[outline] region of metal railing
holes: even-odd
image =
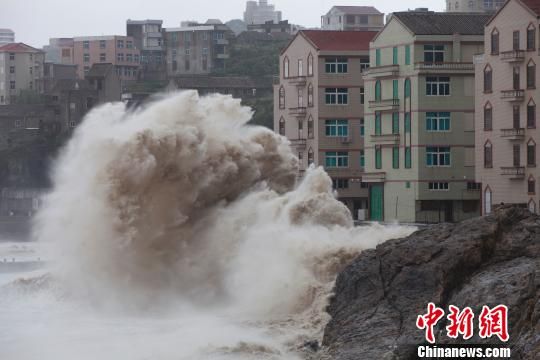
[[[393,107],[399,107],[399,99],[394,98],[392,99],[387,99],[375,100],[369,101],[369,104],[371,108]]]
[[[504,137],[524,137],[525,135],[525,129],[523,128],[512,128],[508,129],[503,129],[501,130],[502,134],[501,136]]]
[[[514,166],[512,167],[501,167],[501,175],[506,176],[516,177],[520,178],[525,176],[525,167],[518,166]]]
[[[415,70],[459,70],[474,71],[474,64],[471,62],[416,62],[415,65]]]
[[[509,51],[505,51],[500,53],[500,57],[502,61],[520,61],[524,60],[525,56],[525,51],[523,50],[513,50]]]
[[[523,99],[525,95],[525,91],[523,90],[504,90],[502,91],[501,92],[501,99],[510,100],[521,100]]]

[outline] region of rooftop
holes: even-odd
[[[10,44],[0,45],[0,52],[5,52],[24,53],[42,53],[43,51],[30,46],[23,43],[8,43]]]
[[[488,14],[472,13],[447,13],[425,12],[397,12],[392,14],[412,32],[416,35],[452,35],[457,33],[463,35],[483,35],[485,25],[492,16]]]
[[[335,6],[331,9],[337,9],[347,14],[356,15],[382,15],[382,13],[374,7],[372,6]]]
[[[540,0],[521,0],[527,7],[539,16],[540,16]]]
[[[298,32],[310,41],[318,50],[329,51],[358,51],[369,50],[369,46],[370,42],[378,32],[374,31],[337,31],[315,30],[303,30]]]

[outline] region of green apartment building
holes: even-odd
[[[483,53],[484,41],[484,26],[491,16],[480,14],[417,12],[400,12],[393,14],[382,31],[375,37],[370,45],[370,69],[364,76],[366,92],[365,113],[365,174],[361,180],[369,185],[369,215],[371,220],[432,223],[460,221],[480,214],[480,187],[475,181],[475,132],[475,88],[473,55]]]

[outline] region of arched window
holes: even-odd
[[[492,116],[493,112],[492,111],[492,107],[490,103],[488,102],[487,102],[484,107],[484,130],[487,131],[491,131],[492,129]]]
[[[309,166],[314,163],[314,153],[312,148],[309,148],[308,155],[308,166]]]
[[[527,128],[532,129],[536,128],[536,106],[534,100],[531,98],[527,105]]]
[[[489,186],[487,186],[484,193],[484,214],[487,215],[491,214],[492,210],[492,200],[493,202],[492,195],[493,195],[491,190]]]
[[[455,10],[458,10],[459,8],[459,1],[456,1],[455,4]]]
[[[299,108],[303,108],[304,106],[304,89],[300,88],[298,88],[298,106]]]
[[[409,78],[407,78],[404,83],[404,90],[405,98],[409,98],[411,95],[411,82]]]
[[[279,90],[279,108],[281,109],[285,109],[285,90],[283,86],[281,86]]]
[[[528,194],[530,195],[534,195],[536,192],[536,183],[534,178],[531,174],[528,179],[528,184],[527,182],[528,190]]]
[[[499,33],[497,29],[495,27],[491,33],[491,54],[494,55],[498,55],[499,53]]]
[[[300,119],[298,122],[298,138],[300,139],[304,139],[303,126],[304,128],[303,120]]]
[[[530,167],[536,167],[536,145],[535,141],[532,138],[528,141],[527,146],[527,166]]]
[[[536,80],[536,67],[535,63],[532,59],[528,62],[527,67],[526,74],[527,88],[529,89],[533,89],[535,88]]]
[[[375,101],[380,101],[381,99],[381,93],[382,89],[381,88],[381,84],[380,80],[377,80],[375,84]]]
[[[533,23],[532,23],[528,26],[527,31],[527,50],[530,51],[534,51],[536,47],[536,29]]]
[[[313,139],[314,137],[314,124],[312,116],[310,115],[308,119],[308,138]]]
[[[492,91],[492,69],[488,63],[484,69],[484,93],[491,93]]]
[[[283,117],[281,117],[279,121],[279,134],[283,136],[285,136],[285,121]]]
[[[283,76],[284,74],[284,78],[289,78],[289,61],[288,57],[285,57],[283,63],[283,67],[284,71]]]
[[[313,57],[311,53],[310,53],[308,57],[308,76],[313,76]]]
[[[534,214],[536,213],[536,204],[534,200],[532,199],[530,199],[528,206],[529,211]]]
[[[314,106],[313,97],[313,85],[310,83],[308,87],[308,107],[312,107]]]
[[[484,148],[484,168],[492,168],[493,166],[493,148],[491,143],[489,140],[485,143]]]

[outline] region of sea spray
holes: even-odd
[[[324,308],[337,272],[362,250],[373,247],[383,241],[411,233],[411,228],[377,226],[354,228],[348,209],[335,198],[330,179],[322,168],[311,168],[297,185],[298,162],[286,139],[267,129],[247,125],[252,112],[230,97],[217,95],[201,98],[193,91],[166,96],[137,111],[129,111],[121,104],[109,104],[92,111],[78,129],[60,157],[53,172],[54,189],[47,197],[36,220],[35,235],[54,249],[50,278],[64,295],[47,297],[47,313],[33,312],[52,323],[46,334],[38,331],[19,342],[0,349],[0,354],[16,354],[21,359],[68,359],[72,358],[129,359],[186,359],[225,358],[229,359],[296,358],[295,352],[303,341],[319,338],[326,320]],[[70,333],[75,322],[79,335],[62,349],[63,341],[50,343],[45,340]],[[133,342],[140,337],[143,342],[135,345],[129,341],[129,334],[134,334]]]

